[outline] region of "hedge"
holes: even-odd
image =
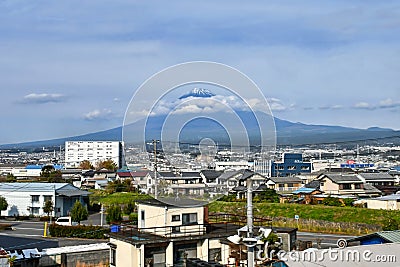
[[[107,234],[111,231],[107,228],[104,228],[100,226],[87,226],[83,225],[71,226],[62,226],[54,224],[53,224],[49,226],[49,234],[53,237],[63,237],[78,238],[99,239],[103,239],[105,238],[105,234]]]

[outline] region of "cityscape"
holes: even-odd
[[[84,1],[36,1],[1,1],[0,52],[0,96],[3,100],[0,140],[0,267],[73,266],[147,267],[246,266],[300,267],[305,266],[400,266],[400,151],[399,36],[400,4],[394,1],[377,2],[341,1],[329,2],[251,1],[247,3],[229,1],[196,3],[118,1],[113,3]]]

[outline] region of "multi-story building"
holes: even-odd
[[[123,143],[119,141],[65,141],[65,168],[74,168],[78,167],[81,162],[85,160],[90,161],[94,166],[97,162],[111,159],[117,164],[119,169],[124,166],[123,157]]]
[[[274,177],[282,177],[298,175],[302,173],[311,173],[312,169],[312,163],[310,162],[303,162],[303,158],[301,153],[283,153],[283,158],[281,162],[274,162],[274,160],[271,164],[271,176]]]

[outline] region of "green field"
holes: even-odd
[[[137,200],[141,200],[151,198],[150,196],[133,192],[121,192],[117,193],[109,194],[103,191],[99,191],[97,190],[95,191],[91,191],[92,193],[90,196],[90,203],[92,204],[96,204],[100,203],[106,206],[107,207],[113,205],[122,205],[137,201]]]
[[[272,203],[254,203],[254,216],[272,219],[273,226],[284,226],[297,227],[301,230],[310,231],[316,231],[337,233],[360,234],[378,230],[384,225],[388,218],[400,221],[400,211],[374,210],[364,208],[348,207],[335,207],[319,205],[286,204]],[[216,201],[209,205],[209,212],[219,212],[246,215],[245,202],[226,202]],[[294,220],[295,215],[298,215],[300,219],[298,222]]]

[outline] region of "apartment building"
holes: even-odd
[[[123,148],[123,142],[117,141],[65,141],[65,168],[77,168],[82,161],[86,160],[90,161],[94,165],[101,161],[112,159],[117,165],[119,169],[124,166]]]

